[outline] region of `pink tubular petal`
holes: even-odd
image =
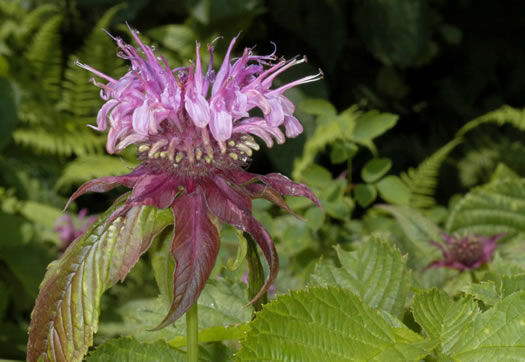
[[[279,126],[283,123],[284,119],[284,114],[283,109],[278,99],[276,98],[271,98],[273,99],[268,99],[268,101],[271,107],[271,111],[265,118],[270,126],[274,128]]]
[[[210,130],[214,138],[218,141],[224,141],[228,140],[231,136],[232,132],[232,118],[231,114],[225,110],[221,109],[217,110],[212,109],[211,115]]]
[[[97,115],[97,127],[91,126],[93,125],[87,125],[97,131],[102,131],[106,130],[107,126],[107,117],[109,112],[119,103],[117,100],[113,99],[108,101],[102,106]]]
[[[206,126],[210,121],[210,112],[208,103],[204,97],[200,94],[196,94],[194,98],[187,96],[185,99],[185,108],[193,123],[198,127],[202,128]]]
[[[229,72],[230,64],[230,55],[234,45],[238,37],[239,36],[235,36],[231,41],[225,56],[222,64],[216,76],[215,81],[212,87],[212,91],[211,93],[212,97],[217,94],[223,85],[223,83],[227,80],[227,76]]]
[[[139,134],[144,135],[148,135],[149,117],[149,107],[147,99],[145,99],[142,105],[134,110],[132,120],[133,130]]]
[[[284,119],[284,123],[286,135],[289,138],[293,138],[297,136],[303,132],[303,128],[300,122],[295,117],[291,116],[285,116]]]
[[[169,312],[161,323],[154,330],[160,329],[174,322],[186,312],[197,300],[213,268],[219,249],[220,242],[218,230],[209,217],[202,192],[198,189],[196,193],[182,195],[172,207],[175,220],[175,232],[171,250],[176,263],[174,274],[173,300]]]

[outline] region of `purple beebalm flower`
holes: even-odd
[[[60,250],[62,251],[66,250],[69,245],[76,239],[80,236],[87,231],[87,230],[96,220],[98,216],[91,216],[87,217],[88,210],[84,208],[79,211],[77,218],[76,226],[72,216],[66,214],[62,215],[57,219],[55,228],[52,230],[59,233],[61,242]]]
[[[445,246],[432,240],[431,243],[442,251],[444,259],[431,262],[425,269],[440,267],[444,267],[461,271],[476,269],[485,263],[489,263],[492,259],[492,257],[497,246],[497,241],[502,238],[505,234],[498,234],[488,237],[480,235],[463,233],[462,235],[457,234],[451,235],[442,232],[441,235],[446,242]]]
[[[252,199],[265,198],[292,212],[281,196],[290,195],[307,197],[320,206],[319,201],[310,189],[279,174],[257,175],[245,171],[253,151],[260,149],[253,136],[260,137],[270,148],[274,142],[283,143],[287,137],[295,137],[303,131],[302,126],[293,115],[294,105],[283,93],[292,87],[320,79],[322,74],[308,76],[273,89],[272,82],[278,74],[304,60],[296,57],[288,61],[279,59],[273,54],[258,57],[247,47],[240,58],[232,59],[231,53],[237,37],[231,41],[224,60],[216,74],[213,69],[213,47],[209,45],[210,61],[207,71],[203,73],[198,42],[196,46],[196,61],[188,67],[171,69],[164,58],[142,42],[135,31],[129,30],[139,46],[138,50],[118,38],[114,38],[120,49],[119,56],[131,61],[131,69],[118,81],[84,64],[79,65],[106,80],[108,84],[94,83],[102,88],[101,96],[106,102],[98,112],[96,131],[109,129],[107,147],[108,153],[118,153],[132,144],[136,145],[141,164],[129,174],[123,176],[99,178],[85,183],[72,196],[70,202],[86,192],[107,192],[120,184],[133,189],[125,204],[112,215],[110,220],[125,214],[132,206],[149,205],[162,209],[170,207],[174,213],[175,229],[171,252],[176,262],[174,277],[174,298],[169,313],[158,328],[163,327],[176,320],[197,300],[214,265],[219,247],[219,226],[222,221],[250,234],[259,245],[269,265],[268,278],[254,300],[263,295],[272,284],[278,270],[278,259],[274,244],[268,233],[252,215]],[[262,111],[262,116],[251,116],[249,112],[257,107]],[[286,137],[280,127],[284,127]]]

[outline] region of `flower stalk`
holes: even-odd
[[[187,346],[187,354],[189,362],[198,362],[199,355],[198,336],[198,305],[196,301],[188,310],[186,313],[186,324]]]

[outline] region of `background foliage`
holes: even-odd
[[[200,300],[201,359],[217,361],[240,360],[291,358],[306,360],[331,355],[331,360],[358,359],[497,360],[522,358],[525,314],[524,292],[525,144],[524,140],[525,48],[522,37],[525,3],[502,4],[497,1],[387,0],[225,0],[135,1],[89,0],[63,1],[25,0],[0,0],[0,327],[0,358],[25,359],[29,318],[47,265],[61,255],[61,243],[53,228],[69,195],[82,183],[94,177],[123,174],[136,164],[133,149],[116,158],[104,153],[105,136],[89,129],[101,104],[98,91],[89,81],[90,74],[74,64],[77,59],[117,78],[128,68],[115,54],[116,44],[100,29],[125,36],[125,21],[141,31],[143,37],[163,52],[172,67],[185,65],[194,55],[194,40],[206,43],[221,35],[228,39],[242,30],[239,47],[257,45],[257,53],[271,52],[275,41],[279,55],[307,54],[309,62],[282,75],[282,81],[324,70],[324,80],[289,91],[306,132],[284,145],[256,153],[250,169],[260,173],[278,171],[310,186],[321,200],[325,213],[303,199],[288,198],[290,205],[306,222],[285,214],[263,201],[254,202],[255,213],[276,241],[282,265],[270,303],[254,315],[247,303],[248,287],[240,281],[246,269],[247,240],[230,228],[223,229],[220,259]],[[185,360],[184,320],[157,332],[146,331],[159,323],[169,306],[171,292],[162,272],[171,261],[165,259],[169,229],[154,241],[154,247],[142,258],[125,280],[92,303],[100,303],[99,329],[87,359],[93,361],[112,361],[116,355],[139,361],[145,350],[157,360]],[[471,274],[423,268],[441,255],[428,241],[440,241],[439,232],[506,233],[492,263]],[[91,214],[102,214],[122,190],[102,195],[84,196],[66,212],[74,216],[83,207]],[[228,41],[217,41],[217,54],[222,54]]]

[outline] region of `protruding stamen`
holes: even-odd
[[[144,152],[149,150],[150,148],[150,146],[145,144],[141,145],[138,148],[138,152]]]
[[[248,155],[248,156],[252,156],[253,153],[251,148],[250,148],[243,143],[240,143],[236,145],[236,149],[237,148]]]
[[[229,153],[229,156],[234,160],[238,160],[238,156],[237,154],[232,152],[233,153]]]
[[[161,150],[168,142],[166,139],[162,139],[154,143],[149,152],[148,155],[149,158],[157,158],[153,156]]]
[[[199,148],[198,147],[195,151],[195,154],[196,160],[200,160],[203,154],[202,150]]]
[[[251,148],[252,149],[257,151],[260,150],[260,146],[255,142],[249,141],[244,141],[244,145],[245,145]]]
[[[175,160],[178,164],[184,157],[184,153],[182,152],[178,152],[175,158]]]

